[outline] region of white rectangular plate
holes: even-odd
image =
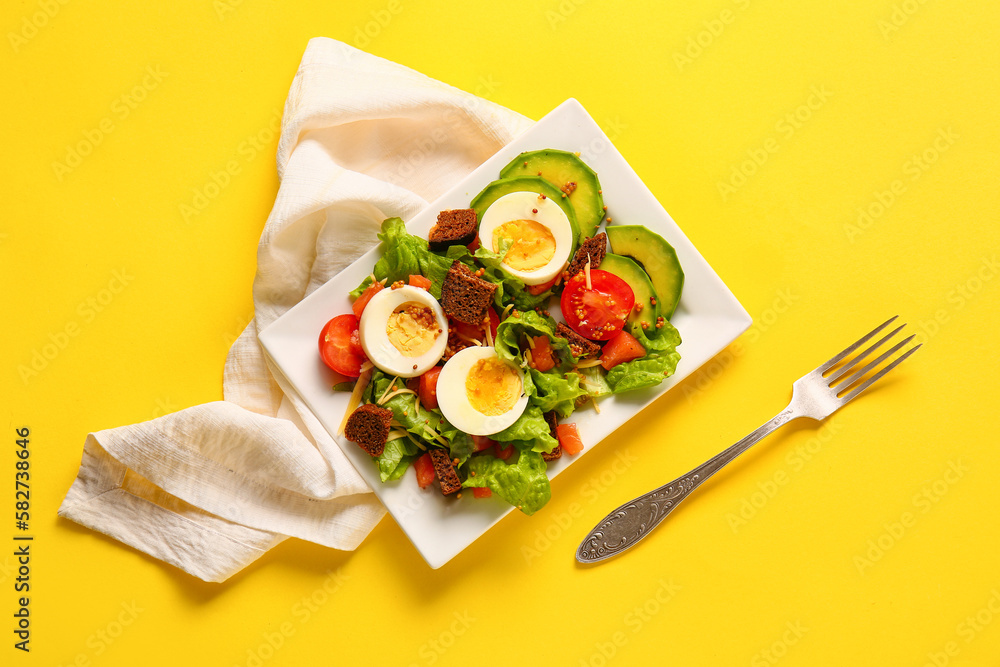
[[[686,276],[681,301],[671,321],[682,335],[681,360],[674,375],[657,387],[602,399],[600,418],[591,408],[572,415],[582,435],[586,452],[719,352],[750,326],[751,318],[576,99],[569,99],[477,168],[470,175],[406,223],[409,232],[425,238],[441,210],[463,208],[520,152],[551,148],[580,153],[583,160],[599,174],[605,202],[614,219],[626,224],[642,224],[664,237],[675,249]],[[400,480],[383,484],[369,455],[355,444],[335,435],[347,406],[348,393],[331,391],[332,376],[319,360],[316,341],[323,325],[336,314],[350,312],[348,293],[369,275],[382,250],[379,245],[272,323],[259,337],[265,351],[341,447],[431,567],[440,568],[513,509],[498,499],[475,499],[468,492],[459,500],[444,497],[433,487],[419,490],[414,474],[408,472]],[[562,457],[548,466],[550,479],[583,455]]]

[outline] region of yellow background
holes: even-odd
[[[47,0],[6,2],[0,13],[3,214],[0,218],[0,269],[3,279],[0,493],[0,663],[9,664],[173,665],[440,664],[925,665],[996,665],[1000,651],[997,336],[1000,325],[997,271],[999,9],[991,2],[920,0],[839,3],[712,0],[689,3],[518,0],[450,5],[432,0],[284,3],[263,0],[142,3]],[[224,585],[206,584],[55,515],[75,474],[86,434],[220,398],[225,351],[250,318],[256,242],[276,192],[275,135],[269,136],[308,38],[320,35],[341,39],[537,118],[571,95],[583,103],[755,319],[751,332],[556,480],[552,502],[535,517],[512,515],[446,566],[432,572],[389,517],[351,554],[289,540]],[[612,507],[695,466],[783,408],[793,380],[893,313],[900,314],[927,344],[877,389],[842,411],[823,430],[809,424],[787,426],[720,474],[639,548],[596,569],[577,568],[572,555],[583,534]],[[12,649],[14,428],[31,428],[33,528],[31,655]],[[188,220],[181,213],[232,159],[241,171]],[[53,167],[103,125],[111,128],[69,174]],[[45,348],[50,354],[36,376],[18,372]]]

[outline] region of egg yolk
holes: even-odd
[[[466,377],[466,391],[471,406],[480,413],[489,416],[496,416],[508,412],[515,404],[521,395],[522,385],[519,375],[511,366],[496,358],[479,359],[472,365]]]
[[[403,355],[407,357],[418,357],[429,351],[442,330],[437,322],[433,312],[428,306],[415,302],[407,302],[396,308],[388,317],[386,327],[386,334],[391,344]]]
[[[522,219],[507,222],[495,228],[492,239],[494,251],[498,251],[504,238],[512,242],[502,261],[513,269],[521,271],[530,271],[539,269],[549,263],[555,255],[556,241],[549,228],[535,221]]]

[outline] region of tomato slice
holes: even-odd
[[[569,455],[573,455],[577,454],[583,450],[583,444],[576,423],[569,423],[567,424],[558,424],[556,427],[556,436],[562,449]]]
[[[559,278],[558,275],[549,281],[538,285],[526,285],[526,291],[533,295],[538,295],[543,293],[553,287]]]
[[[424,276],[419,274],[409,274],[408,284],[412,286],[419,287],[428,291],[432,284],[432,281]]]
[[[495,455],[498,459],[505,460],[509,459],[512,455],[515,449],[513,444],[507,445],[505,448],[499,441],[495,445]]]
[[[330,369],[349,377],[356,377],[360,375],[362,363],[366,360],[366,356],[361,346],[358,325],[358,318],[352,314],[344,314],[331,319],[322,329],[319,339],[319,349],[322,360]]]
[[[418,395],[423,406],[429,409],[438,409],[437,391],[436,393],[438,377],[442,369],[440,366],[434,366],[419,377],[419,384]]]
[[[598,270],[590,270],[591,285],[588,289],[585,273],[581,272],[567,281],[561,299],[561,309],[568,326],[584,337],[593,340],[607,340],[615,336],[624,326],[634,304],[634,294],[630,286],[621,278],[609,272]]]
[[[487,436],[471,435],[474,445],[474,452],[480,452],[485,450],[496,444],[496,442]]]
[[[359,320],[365,307],[372,297],[383,289],[385,287],[379,282],[377,281],[372,283],[369,287],[365,289],[352,305],[352,309],[355,315]]]
[[[473,487],[472,490],[475,498],[488,498],[492,497],[492,490],[488,487]]]
[[[435,478],[435,472],[433,462],[429,453],[425,453],[415,460],[413,466],[415,470],[418,484],[421,489],[425,488],[431,484]]]
[[[545,372],[552,369],[556,364],[556,360],[549,339],[545,334],[540,336],[532,337],[533,346],[531,349],[531,360],[530,364],[534,369]]]
[[[605,370],[609,370],[619,364],[642,357],[647,353],[637,339],[623,329],[602,348],[601,363]]]
[[[459,336],[480,341],[486,343],[485,329],[481,326],[471,325],[449,318],[449,331],[455,331]],[[491,306],[488,311],[491,333],[494,340],[496,339],[499,317]]]

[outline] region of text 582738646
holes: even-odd
[[[30,590],[30,536],[22,535],[14,535],[15,553],[18,563],[18,575],[15,580],[14,588],[17,593],[14,632],[16,639],[15,648],[29,652],[30,625],[29,598],[27,594]],[[30,430],[26,427],[16,429],[15,495],[14,499],[15,515],[15,528],[19,531],[27,531],[29,527],[30,513],[30,457],[29,440]]]
[[[29,526],[28,522],[30,518],[30,488],[29,484],[30,476],[29,470],[30,466],[29,460],[30,454],[28,436],[31,432],[25,427],[15,431],[19,438],[15,441],[17,446],[16,452],[17,458],[15,465],[15,527],[21,531],[27,531]]]

